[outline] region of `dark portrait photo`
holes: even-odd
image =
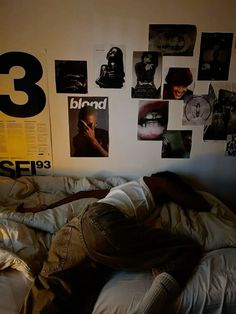
[[[167,99],[184,100],[188,99],[189,97],[193,95],[193,91],[188,87],[193,84],[193,76],[192,72],[189,68],[171,67],[169,69],[165,78],[165,83],[163,89],[163,99]]]
[[[195,44],[197,31],[195,25],[188,25],[182,24],[178,25],[172,24],[149,24],[149,45],[148,50],[152,51],[156,51],[164,55],[175,56],[192,56]]]
[[[236,132],[235,134],[231,134],[227,136],[227,141],[226,145],[225,156],[234,156],[235,158],[236,154]]]
[[[176,130],[166,131],[163,136],[162,149],[162,158],[190,158],[191,149],[192,145],[192,130],[179,130],[181,131]]]
[[[139,105],[138,120],[138,137],[137,135],[138,140],[162,140],[164,131],[167,129],[168,119],[169,105],[168,101],[153,101],[140,101]]]
[[[88,92],[87,83],[87,62],[85,61],[74,61],[56,60],[55,63],[56,86],[56,88],[57,93],[72,93],[83,94]]]
[[[232,33],[202,33],[201,42],[198,73],[198,80],[228,80],[230,62],[232,45],[233,35]]]
[[[204,129],[204,133],[203,140],[221,140],[225,141],[227,139],[227,135],[236,133],[236,93],[228,90],[220,89],[218,95],[217,99],[213,107],[213,112],[212,123]]]
[[[142,52],[133,52],[133,81],[132,94],[132,98],[160,98],[161,84],[161,67],[162,69],[161,55],[156,52],[148,51]]]
[[[106,63],[100,65],[99,77],[96,79],[95,83],[101,88],[122,88],[125,81],[124,63],[123,60],[123,52],[121,48],[117,47],[113,47],[107,52],[106,57]]]

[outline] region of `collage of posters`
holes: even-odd
[[[148,33],[148,44],[144,49],[132,52],[132,62],[127,65],[126,46],[114,44],[102,44],[94,46],[94,70],[93,79],[88,77],[88,60],[54,60],[56,93],[68,95],[68,115],[70,150],[70,157],[109,157],[109,109],[107,96],[88,96],[90,84],[96,89],[115,89],[121,92],[125,88],[130,90],[130,99],[137,99],[137,141],[160,141],[162,145],[161,158],[191,158],[192,134],[191,126],[203,126],[203,141],[223,141],[225,148],[224,156],[231,157],[236,155],[236,82],[229,82],[229,74],[234,34],[223,32],[204,32],[197,34],[197,27],[189,24],[149,24]],[[12,176],[50,174],[52,171],[51,132],[49,106],[46,95],[47,87],[46,65],[45,56],[41,53],[30,54],[25,52],[13,51],[0,54],[0,134],[1,138],[0,149],[0,174]],[[182,125],[190,127],[186,130],[174,130],[168,127],[169,115],[169,105],[171,101],[182,109]],[[195,85],[201,81],[208,93],[200,94],[195,92]],[[198,61],[194,58],[197,35],[198,35],[200,44]],[[171,56],[174,63],[167,67],[165,61]],[[132,77],[130,87],[127,83],[127,70]]]
[[[133,60],[130,66],[132,70],[132,86],[130,86],[130,97],[138,100],[137,140],[142,141],[162,141],[162,147],[161,158],[187,158],[191,157],[192,137],[192,130],[168,130],[169,101],[173,100],[178,101],[182,107],[182,126],[188,126],[203,125],[204,129],[203,140],[225,141],[228,148],[235,137],[236,131],[235,114],[236,98],[235,89],[222,87],[215,91],[211,83],[216,82],[228,81],[233,37],[233,33],[201,33],[200,47],[198,64],[178,63],[179,57],[193,57],[197,35],[197,26],[188,24],[150,24],[148,32],[148,46],[146,50],[140,51],[133,51]],[[91,103],[108,101],[107,97],[68,97],[71,157],[108,157],[108,102],[106,109],[98,109],[91,110]],[[94,70],[93,87],[107,89],[122,89],[127,87],[126,78],[125,47],[116,45],[96,45],[94,49]],[[87,61],[55,60],[56,85],[57,93],[88,94]],[[208,93],[203,95],[195,94],[195,85],[197,80],[206,82],[209,88]],[[163,68],[164,57],[174,56],[176,63],[168,68]],[[91,128],[87,120],[89,116],[91,121]],[[95,126],[99,124],[100,134]],[[102,130],[106,131],[107,135],[101,134]],[[225,157],[231,155],[225,153]],[[77,108],[76,103],[80,104]]]

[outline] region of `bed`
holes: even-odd
[[[94,197],[77,200],[51,209],[44,210],[45,204],[53,203],[79,191],[84,191],[110,188],[128,181],[121,177],[109,177],[102,179],[85,177],[81,178],[61,176],[42,176],[22,177],[15,179],[1,176],[0,182],[0,314],[15,314],[20,312],[24,299],[41,268],[49,250],[51,241],[58,230],[90,203],[97,201]],[[196,239],[203,245],[205,252],[200,263],[184,289],[171,306],[170,313],[200,313],[236,313],[236,214],[213,195],[203,191],[199,191],[208,201],[212,206],[211,212],[202,212],[184,211],[177,204],[170,202],[164,204],[161,213],[161,223],[164,228],[190,235]],[[92,314],[135,314],[140,302],[148,291],[153,281],[152,272],[134,272],[116,271],[102,287],[93,305]],[[18,210],[22,203],[25,208],[37,207],[43,209],[36,213],[30,211],[22,213]]]

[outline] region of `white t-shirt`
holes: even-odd
[[[112,205],[120,209],[124,213],[129,216],[136,217],[137,220],[143,220],[149,216],[153,212],[156,207],[153,197],[148,187],[142,177],[137,181],[131,181],[112,188],[106,197],[98,201],[104,203]]]

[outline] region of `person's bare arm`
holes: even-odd
[[[105,197],[108,194],[109,190],[93,190],[89,191],[80,191],[69,196],[59,201],[53,203],[47,206],[49,207],[46,207],[51,209],[64,204],[80,199],[85,198],[94,198],[101,199]]]
[[[80,191],[71,195],[51,204],[43,206],[43,208],[36,208],[38,207],[32,208],[26,208],[25,209],[24,204],[19,205],[17,209],[18,212],[37,212],[48,209],[52,209],[61,205],[77,200],[84,198],[94,198],[101,199],[105,197],[108,194],[109,190],[110,189],[102,190],[103,189],[99,190],[81,191]]]

